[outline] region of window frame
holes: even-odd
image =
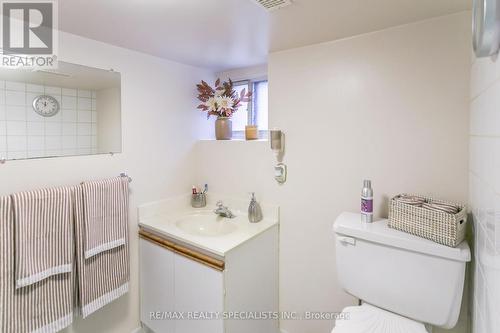
[[[251,92],[252,96],[251,100],[247,103],[247,119],[246,126],[250,125],[254,125],[256,121],[256,116],[254,108],[254,84],[261,82],[268,81],[267,75],[266,77],[259,77],[252,79],[248,79],[233,81],[233,86],[239,86],[246,85],[247,91]],[[234,130],[233,133],[233,138],[238,139],[245,139],[245,130]],[[263,130],[259,130],[258,132],[259,139],[267,138],[268,128]]]

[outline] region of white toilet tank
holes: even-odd
[[[350,294],[370,304],[418,321],[445,328],[451,328],[455,326],[459,316],[464,284],[466,265],[471,256],[467,243],[463,242],[456,248],[449,247],[389,228],[385,219],[371,223],[362,223],[360,214],[342,213],[334,223],[336,246],[336,262],[338,278],[342,287]]]

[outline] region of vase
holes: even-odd
[[[232,137],[232,122],[230,118],[228,117],[218,117],[216,121],[215,122],[215,127],[216,139],[219,140],[230,140]]]

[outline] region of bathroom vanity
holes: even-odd
[[[279,211],[277,207],[263,206],[264,219],[258,223],[249,223],[247,214],[248,201],[225,198],[211,194],[208,198],[207,207],[197,209],[190,206],[188,196],[142,205],[139,210],[141,322],[149,329],[156,333],[191,333],[195,332],[214,333],[232,333],[279,332],[279,320],[275,317],[278,311],[278,273]],[[236,216],[232,219],[220,217],[213,212],[215,201],[222,199]]]

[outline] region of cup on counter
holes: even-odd
[[[206,194],[204,193],[198,193],[196,194],[192,194],[191,197],[191,206],[194,208],[201,208],[206,207],[207,203],[206,198]]]

